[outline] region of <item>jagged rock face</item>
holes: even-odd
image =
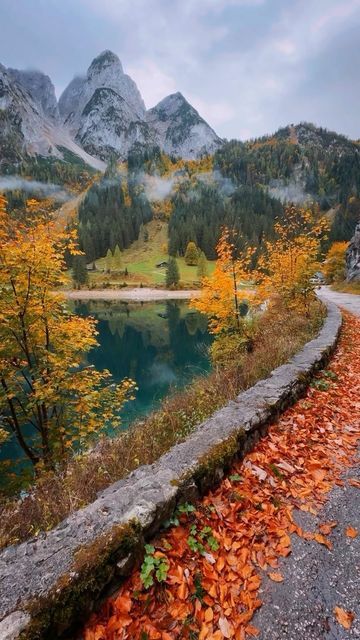
[[[192,159],[207,153],[213,153],[223,142],[180,93],[169,96],[148,112],[134,81],[124,73],[119,57],[109,51],[105,51],[93,60],[85,76],[76,76],[64,91],[57,105],[53,84],[47,76],[37,71],[21,71],[0,67],[4,75],[2,92],[7,95],[6,107],[0,107],[0,133],[2,156],[8,160],[20,157],[24,153],[63,157],[58,147],[64,146],[83,158],[88,153],[101,160],[89,159],[92,166],[115,155],[124,160],[133,146],[159,145],[161,149],[170,154]]]
[[[59,109],[65,125],[78,143],[88,152],[95,155],[99,158],[106,160],[115,154],[125,158],[132,145],[137,141],[143,143],[151,142],[152,137],[145,120],[145,106],[136,85],[128,75],[124,74],[120,59],[110,51],[105,51],[93,60],[85,77],[76,77],[65,90],[59,100]]]
[[[2,65],[0,66],[0,151],[2,160],[17,161],[25,154],[31,154],[49,155],[51,145],[47,136],[44,118],[40,107],[34,102],[29,93],[18,84]]]
[[[59,99],[58,105],[60,116],[62,121],[66,121],[70,114],[71,114],[77,110],[79,102],[79,98],[82,93],[84,85],[86,81],[86,76],[75,76],[61,95]]]
[[[59,100],[59,109],[64,122],[74,137],[78,140],[84,139],[88,144],[92,144],[96,141],[95,147],[99,157],[109,157],[109,149],[112,148],[112,153],[117,152],[121,149],[121,155],[125,156],[128,151],[128,147],[121,147],[121,142],[125,137],[125,129],[119,124],[122,122],[130,124],[145,120],[145,106],[136,85],[130,77],[124,73],[120,60],[116,55],[109,51],[105,51],[92,61],[85,78],[76,77],[65,90]],[[94,110],[96,105],[96,113],[89,120],[89,112]],[[100,144],[102,132],[104,136],[104,145]],[[107,101],[104,89],[109,93]],[[88,133],[86,129],[87,125],[91,126]],[[102,126],[102,115],[105,117]],[[113,125],[111,121],[113,117]]]
[[[153,143],[153,135],[146,122],[142,119],[138,119],[129,105],[120,95],[110,88],[97,88],[83,110],[80,127],[76,135],[76,140],[87,152],[100,158],[106,160],[115,155],[119,157],[125,157],[132,146],[136,143],[149,144]]]
[[[43,109],[35,102],[30,94],[7,70],[4,66],[0,65],[0,164],[20,162],[26,156],[38,156],[63,158],[61,147],[66,148],[92,166],[98,169],[103,169],[104,165],[101,161],[91,157],[71,139],[67,131],[44,115]]]
[[[165,98],[157,105],[147,112],[147,123],[154,129],[156,142],[166,153],[189,159],[197,157],[207,153],[214,153],[217,148],[222,144],[221,140],[206,122],[202,119],[198,113],[186,100],[181,93],[175,93]]]
[[[349,246],[346,253],[346,262],[347,280],[348,282],[355,281],[360,281],[360,221],[355,228],[355,233],[353,237],[350,242]]]
[[[54,86],[49,77],[40,71],[26,71],[8,68],[8,72],[11,77],[29,93],[36,104],[42,111],[45,116],[56,122],[59,120],[59,113]]]

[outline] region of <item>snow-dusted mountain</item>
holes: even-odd
[[[34,70],[19,70],[10,68],[7,70],[9,75],[29,93],[36,104],[41,110],[44,116],[47,117],[55,122],[59,122],[59,111],[53,83],[49,77],[40,71]]]
[[[146,144],[157,144],[166,152],[188,158],[192,158],[202,154],[212,152],[222,143],[217,135],[180,93],[169,96],[147,113],[139,91],[133,80],[124,73],[121,63],[117,56],[109,51],[105,51],[94,59],[84,77],[76,77],[65,90],[59,100],[59,110],[64,123],[81,146],[90,153],[105,160],[114,155],[125,157],[135,142]]]
[[[221,140],[213,130],[198,113],[187,101],[181,93],[178,92],[165,98],[153,108],[147,112],[147,122],[154,131],[157,144],[167,153],[171,155],[177,155],[186,158],[192,158],[205,153],[213,153],[222,144]]]
[[[45,114],[46,102],[42,105],[41,98],[45,99],[45,91],[43,96],[34,91],[32,96],[18,76],[16,80],[13,70],[9,72],[4,66],[0,65],[0,165],[7,162],[16,163],[26,156],[35,156],[54,157],[62,159],[63,155],[61,148],[67,149],[79,156],[87,163],[97,169],[103,169],[105,165],[96,158],[93,158],[88,154],[72,139],[67,130],[52,118]]]
[[[113,156],[125,158],[134,144],[157,145],[167,153],[186,158],[194,158],[204,154],[214,152],[221,144],[221,140],[180,93],[169,96],[147,112],[141,95],[134,81],[125,73],[118,57],[110,51],[105,51],[94,59],[84,76],[76,76],[64,91],[57,104],[54,87],[49,77],[39,71],[21,71],[0,66],[0,160],[19,159],[23,155],[36,155],[62,157],[61,147],[68,148],[84,159],[89,153],[91,166],[103,166],[101,161],[106,161]]]

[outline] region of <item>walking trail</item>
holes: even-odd
[[[159,533],[148,552],[169,565],[166,580],[145,590],[136,570],[122,585],[119,592],[105,603],[100,611],[91,618],[82,636],[86,640],[116,640],[135,639],[174,640],[181,637],[196,640],[232,638],[240,640],[256,637],[262,640],[341,640],[360,637],[360,534],[359,509],[360,471],[358,447],[360,436],[360,298],[336,293],[336,301],[344,307],[350,302],[353,315],[345,312],[343,330],[335,353],[327,370],[318,374],[305,397],[284,413],[250,454],[236,464],[217,489],[211,492],[195,505],[195,511],[188,505],[177,517],[175,525]],[[333,293],[324,289],[319,295],[334,298]]]

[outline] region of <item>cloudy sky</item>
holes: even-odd
[[[305,120],[342,132],[354,138],[360,138],[360,0],[0,0],[0,61],[6,66],[41,69],[52,77],[58,96],[74,74],[84,72],[94,57],[102,50],[109,49],[118,54],[127,73],[136,81],[148,108],[170,93],[180,90],[222,137],[246,138],[272,132],[280,126]]]

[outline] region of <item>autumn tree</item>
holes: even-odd
[[[110,424],[119,425],[119,411],[126,399],[132,395],[133,383],[128,379],[114,386],[108,371],[97,371],[86,363],[86,353],[97,345],[95,320],[71,314],[64,303],[63,296],[55,291],[67,282],[63,257],[66,244],[76,254],[73,235],[62,231],[52,222],[39,218],[31,221],[27,227],[13,221],[6,212],[4,199],[0,198],[0,406],[2,436],[13,437],[36,469],[53,469],[64,462],[74,447],[81,448],[98,435]]]
[[[248,282],[251,277],[250,268],[253,250],[249,248],[238,255],[229,230],[225,227],[217,244],[216,251],[218,256],[214,272],[210,277],[203,277],[201,295],[193,299],[192,306],[199,311],[208,315],[210,331],[216,335],[221,333],[240,332],[243,326],[239,305],[243,301],[253,297],[253,293],[243,287],[244,283]]]
[[[327,254],[323,267],[324,274],[328,283],[338,282],[344,280],[345,276],[345,253],[348,246],[348,242],[334,242],[331,246]]]
[[[190,266],[194,266],[198,264],[198,250],[195,243],[190,241],[187,246],[185,254],[185,263]]]
[[[174,257],[170,257],[168,262],[168,266],[166,272],[166,286],[169,287],[178,285],[180,278],[179,270],[177,262],[175,258]]]
[[[319,268],[318,260],[321,240],[325,237],[329,223],[316,212],[292,205],[287,207],[282,218],[277,220],[274,227],[275,239],[265,243],[265,252],[259,261],[260,289],[264,298],[268,298],[275,294],[280,297],[287,307],[308,311],[309,305],[313,299],[315,286],[312,280],[314,274]]]

